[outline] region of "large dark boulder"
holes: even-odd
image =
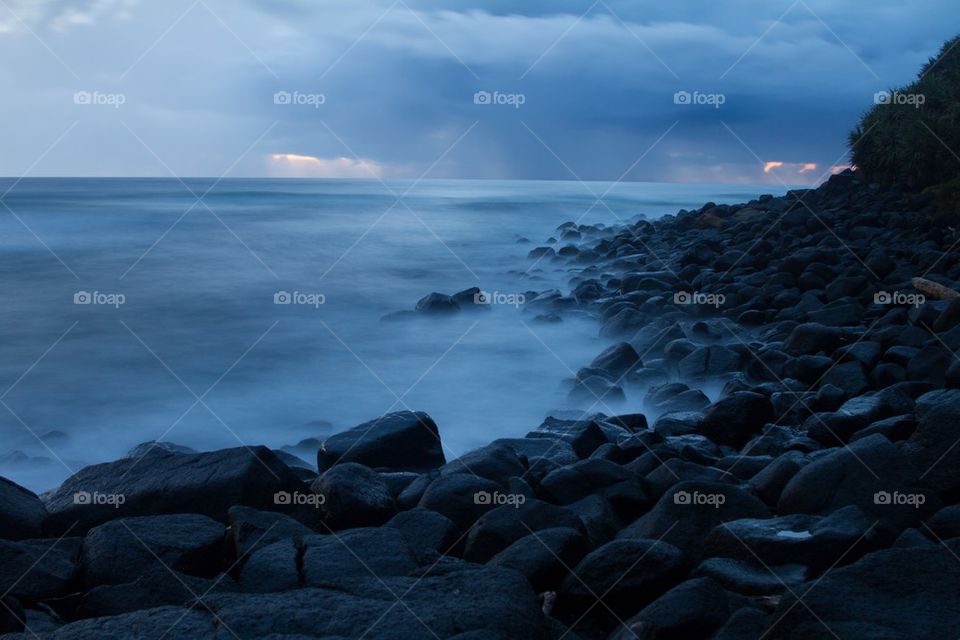
[[[764,395],[747,391],[742,391],[731,394],[711,405],[704,415],[699,425],[699,432],[719,444],[741,447],[754,435],[760,433],[764,426],[775,419],[769,399]]]
[[[123,517],[177,513],[199,513],[225,522],[230,506],[241,505],[310,517],[310,513],[293,499],[277,498],[278,494],[292,496],[307,493],[307,486],[267,448],[259,447],[242,447],[198,454],[179,454],[156,451],[139,458],[131,458],[85,467],[69,478],[56,490],[44,497],[49,516],[46,525],[51,532],[61,533],[70,529],[72,534],[80,534],[101,523]]]
[[[727,619],[730,613],[727,593],[718,583],[710,578],[702,577],[687,581],[670,590],[627,621],[611,636],[609,640],[669,640],[674,638],[688,640],[707,640]]]
[[[44,523],[47,513],[42,501],[33,493],[17,484],[0,476],[0,539],[18,540],[41,537]]]
[[[420,507],[440,513],[448,518],[462,531],[466,531],[483,514],[497,506],[497,496],[506,495],[501,485],[490,480],[466,474],[459,473],[440,477],[432,482],[427,488],[419,502]]]
[[[960,591],[955,587],[960,581],[960,564],[955,560],[960,551],[960,541],[953,540],[942,546],[899,548],[874,552],[851,565],[832,570],[816,581],[796,588],[795,595],[787,593],[772,616],[776,623],[766,636],[772,640],[788,640],[837,636],[847,640],[937,640],[960,637],[960,618],[955,614],[960,608]],[[803,598],[802,605],[796,601],[798,596]]]
[[[398,529],[415,550],[419,558],[426,558],[438,555],[448,555],[453,554],[457,545],[463,541],[463,536],[451,520],[442,514],[422,508],[418,507],[398,513],[385,526]]]
[[[589,364],[590,368],[600,369],[608,372],[618,379],[624,376],[632,369],[643,366],[640,357],[632,345],[625,342],[619,342],[606,349]]]
[[[132,638],[143,640],[194,640],[201,638],[245,638],[271,640],[341,639],[366,637],[387,640],[428,637],[451,638],[470,632],[490,634],[482,637],[547,640],[551,637],[538,601],[524,576],[507,569],[461,564],[445,568],[438,567],[424,577],[367,577],[350,581],[332,588],[305,588],[270,594],[212,593],[204,597],[203,605],[192,609],[168,606],[111,617],[85,620],[70,623],[51,635],[49,640],[118,640]],[[37,640],[29,634],[23,634],[14,640]]]
[[[821,353],[828,355],[832,354],[838,348],[853,341],[851,332],[847,330],[816,323],[806,323],[796,326],[788,337],[782,349],[786,353],[791,356],[814,355]]]
[[[855,505],[876,518],[893,523],[909,524],[917,521],[936,508],[935,495],[919,486],[916,471],[894,445],[881,435],[876,435],[853,442],[847,447],[837,449],[811,462],[794,475],[782,492],[777,509],[782,514],[800,513],[813,514],[826,514],[848,505]]]
[[[174,514],[168,515],[125,518],[111,521],[90,530],[84,540],[81,556],[85,583],[90,586],[101,584],[119,584],[130,581],[133,576],[153,570],[167,568],[198,576],[210,576],[226,565],[225,542],[226,531],[223,524],[199,514]]]
[[[437,426],[427,414],[422,412],[401,411],[388,414],[332,436],[325,441],[318,453],[318,468],[321,472],[340,462],[356,462],[375,469],[422,471],[438,467],[446,462]]]
[[[703,539],[704,555],[732,558],[761,567],[799,563],[820,572],[840,562],[849,563],[880,543],[880,535],[874,526],[875,522],[856,506],[847,506],[825,517],[796,514],[764,519],[746,519],[723,523],[715,527]]]
[[[921,480],[924,484],[932,487],[950,502],[956,502],[960,495],[960,475],[957,471],[960,466],[960,446],[956,445],[960,437],[960,396],[946,393],[932,399],[939,399],[939,402],[924,402],[923,413],[915,432],[905,443],[905,451],[908,458],[921,475]],[[922,410],[918,401],[918,413]],[[931,395],[927,393],[921,400]]]
[[[620,532],[618,539],[660,539],[676,546],[694,558],[702,552],[703,535],[715,526],[723,522],[745,518],[768,518],[771,512],[760,500],[737,486],[717,482],[687,481],[677,484],[664,494],[650,511]]]
[[[604,487],[628,480],[634,477],[628,470],[616,463],[601,459],[591,458],[553,471],[546,475],[540,482],[540,494],[546,499],[557,504],[570,504]]]
[[[588,551],[588,541],[579,530],[567,527],[558,527],[545,529],[528,535],[519,539],[493,557],[487,564],[511,569],[520,573],[527,578],[535,592],[556,591],[569,570],[580,562]]]
[[[480,517],[471,528],[466,540],[464,559],[474,562],[485,562],[517,540],[539,530],[560,527],[570,528],[583,532],[584,526],[576,514],[566,508],[534,499],[525,499],[519,504],[498,506]]]
[[[624,616],[634,612],[678,582],[682,577],[685,570],[684,556],[681,551],[666,542],[649,539],[629,539],[611,541],[588,554],[563,581],[558,594],[566,610],[572,612],[582,612],[596,604],[601,595],[605,604],[610,607],[616,615]]]
[[[310,489],[322,499],[319,506],[325,524],[333,530],[381,525],[390,519],[397,511],[392,492],[379,475],[368,467],[355,463],[341,463],[327,470],[314,482]]]
[[[82,539],[73,537],[58,539],[37,539],[17,541],[0,540],[0,593],[17,598],[22,601],[29,601],[66,595],[79,584],[79,565],[78,561]]]
[[[241,559],[257,548],[285,539],[295,540],[316,532],[302,523],[282,513],[262,511],[243,506],[234,506],[228,512],[229,541],[234,557]]]

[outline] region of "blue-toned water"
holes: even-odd
[[[150,179],[0,179],[0,294],[0,473],[36,490],[50,489],[82,465],[116,458],[140,442],[159,438],[203,450],[257,443],[277,447],[324,434],[360,423],[390,410],[410,408],[429,412],[439,424],[449,459],[500,436],[521,435],[537,425],[548,411],[569,406],[560,382],[605,347],[593,322],[569,320],[557,325],[532,324],[530,315],[503,304],[486,313],[383,323],[382,315],[412,306],[429,291],[455,292],[472,286],[507,293],[566,285],[567,273],[543,261],[535,278],[518,277],[531,265],[525,254],[567,220],[613,224],[640,214],[654,217],[704,203],[746,201],[761,191],[757,188],[628,183],[615,185],[598,205],[595,198],[612,186],[600,183],[455,181],[391,182],[385,186],[375,181]],[[274,304],[276,292],[298,293],[298,301],[324,304]]]

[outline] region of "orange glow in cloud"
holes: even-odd
[[[830,167],[831,174],[837,174],[853,167],[847,163],[843,165],[835,165]]]
[[[778,161],[772,161],[766,163],[763,169],[764,173],[768,174],[774,169],[783,167],[785,163]]]
[[[269,169],[272,177],[304,177],[327,178],[377,178],[383,174],[383,167],[378,163],[366,160],[357,160],[345,157],[329,158],[321,158],[313,156],[290,153],[279,153],[270,155],[270,164]]]
[[[804,163],[802,167],[798,173],[804,173],[817,170],[817,163]]]

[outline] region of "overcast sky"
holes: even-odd
[[[741,0],[668,2],[639,0],[457,0],[0,0],[0,118],[3,122],[0,175],[189,176],[441,177],[814,183],[846,161],[845,136],[877,92],[912,80],[920,67],[958,29],[956,0]]]

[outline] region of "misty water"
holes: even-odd
[[[532,315],[510,305],[491,305],[488,311],[383,323],[384,314],[413,307],[418,299],[433,291],[452,293],[474,286],[505,294],[567,286],[569,272],[552,262],[534,263],[525,256],[567,220],[611,225],[641,215],[652,218],[709,202],[743,202],[764,190],[756,187],[629,183],[619,184],[523,181],[445,181],[225,180],[1,179],[0,231],[2,284],[0,322],[0,473],[37,491],[51,489],[83,465],[115,459],[140,442],[159,439],[203,450],[258,444],[278,447],[346,428],[385,413],[408,408],[426,411],[438,422],[448,460],[499,437],[522,435],[537,426],[549,411],[573,408],[562,382],[606,346],[594,320],[569,318],[558,324],[534,323]],[[277,292],[286,292],[303,304],[274,304]]]

